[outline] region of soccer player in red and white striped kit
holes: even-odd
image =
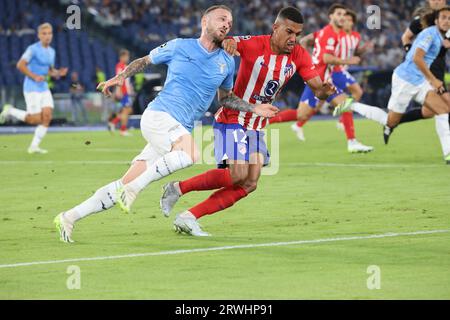
[[[164,190],[160,203],[163,212],[167,217],[180,196],[193,191],[216,190],[209,198],[177,216],[174,222],[175,230],[198,236],[210,235],[199,228],[193,230],[183,223],[183,219],[194,219],[226,209],[255,190],[263,166],[270,163],[262,129],[268,124],[268,120],[251,112],[236,111],[222,106],[216,114],[214,126],[215,144],[215,157],[219,168],[211,170],[184,181],[170,182],[164,186]],[[312,62],[311,56],[304,48],[296,43],[296,39],[303,31],[303,17],[300,11],[293,7],[286,7],[280,11],[273,26],[273,33],[269,35],[236,37],[224,41],[223,46],[229,53],[235,53],[240,56],[241,61],[234,91],[235,95],[251,105],[258,104],[271,104],[288,80],[297,72],[319,98],[325,99],[336,92],[330,83],[323,83]]]
[[[362,90],[355,80],[345,69],[350,65],[355,65],[360,63],[360,57],[355,55],[355,53],[361,54],[363,52],[357,52],[359,48],[360,36],[358,32],[352,32],[351,27],[346,28],[346,23],[349,17],[354,22],[353,18],[349,16],[350,10],[340,4],[335,4],[330,7],[329,11],[330,23],[324,28],[301,39],[300,43],[305,47],[310,43],[314,43],[313,60],[316,67],[324,81],[331,80],[338,90],[336,94],[328,98],[326,102],[330,103],[335,106],[341,104],[347,97],[344,92],[350,92],[355,102],[359,101],[362,95]],[[282,111],[275,117],[270,119],[270,123],[285,122],[299,120],[292,127],[300,140],[304,141],[305,139],[302,128],[311,117],[318,111],[319,107],[325,101],[320,101],[306,85],[299,102],[297,110],[290,109]],[[347,139],[347,148],[349,152],[370,152],[374,148],[361,143],[356,139],[352,112],[347,112],[341,115],[340,121],[344,128]]]

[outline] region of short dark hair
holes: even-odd
[[[346,9],[346,13],[345,15],[351,16],[352,19],[354,24],[358,23],[357,22],[357,16],[356,12],[350,9]]]
[[[229,11],[232,15],[232,11],[228,6],[224,5],[213,5],[205,10],[202,16],[204,16],[208,14],[213,11],[214,11],[218,9],[223,9]]]
[[[446,11],[450,11],[450,6],[444,6],[444,7],[440,9],[435,11],[435,18],[438,19],[440,15],[441,12]]]
[[[280,10],[277,16],[277,19],[287,19],[292,21],[296,23],[302,24],[304,23],[304,19],[302,14],[300,10],[294,7],[290,6],[286,7],[285,7]]]
[[[128,50],[126,49],[120,49],[119,53],[119,57],[121,57],[125,55],[129,55],[130,54]]]
[[[346,6],[342,4],[337,3],[335,4],[334,4],[330,7],[328,11],[328,15],[330,15],[334,14],[336,10],[341,9],[347,10],[347,7]]]

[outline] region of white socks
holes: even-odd
[[[133,192],[137,194],[143,189],[151,182],[159,180],[164,177],[169,175],[178,170],[191,166],[193,163],[191,158],[186,152],[177,150],[166,154],[158,159],[156,162],[152,163],[147,162],[147,168],[145,172],[129,183],[126,186],[131,188]]]
[[[42,140],[46,134],[48,129],[49,128],[42,125],[38,125],[35,130],[34,136],[31,145],[31,147],[39,147],[39,145]]]
[[[158,180],[174,172],[192,165],[193,163],[191,158],[185,151],[173,151],[161,157],[152,164],[148,162],[146,171],[125,186],[131,188],[136,195],[150,183]],[[97,190],[94,195],[80,204],[65,213],[63,216],[73,223],[91,214],[106,210],[114,206],[117,200],[117,192],[123,185],[122,180],[117,180]]]
[[[114,206],[116,202],[117,196],[117,190],[122,187],[122,182],[119,180],[111,183],[98,189],[93,196],[83,202],[65,213],[64,216],[66,218],[72,223],[73,223],[91,214],[106,210]]]
[[[8,116],[9,115],[19,120],[24,121],[25,121],[26,115],[27,114],[26,111],[20,109],[14,108],[16,107],[11,107],[8,112]]]
[[[450,135],[449,118],[449,114],[441,114],[435,116],[435,123],[436,131],[440,140],[441,146],[443,151],[444,157],[450,154]]]
[[[387,120],[388,114],[380,108],[371,106],[357,102],[353,102],[351,105],[351,110],[352,110],[369,119],[377,122],[384,126],[387,124]]]

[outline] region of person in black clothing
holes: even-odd
[[[435,24],[435,12],[440,9],[446,6],[446,0],[428,0],[426,6],[419,8],[415,11],[413,20],[402,36],[402,45],[407,53],[411,47],[415,37],[418,34],[427,27]],[[436,78],[443,82],[445,87],[444,75],[445,76],[447,47],[442,47],[438,56],[430,67],[430,70]],[[414,109],[404,114],[400,123],[415,121],[424,118],[421,109]],[[450,104],[450,93],[446,91],[442,96],[447,103]],[[447,40],[445,43],[450,44]],[[450,124],[450,116],[449,118],[449,126]],[[448,35],[446,37],[448,40]]]

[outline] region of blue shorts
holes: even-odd
[[[313,92],[308,85],[305,85],[305,87],[302,95],[300,99],[301,104],[302,103],[307,103],[310,107],[314,109],[316,107],[320,100],[316,97],[315,96]],[[336,87],[337,92],[329,97],[329,98],[325,101],[330,102],[335,98],[343,93],[343,91]]]
[[[226,160],[242,160],[248,162],[251,154],[256,153],[261,153],[264,157],[264,166],[269,165],[270,158],[264,138],[264,132],[255,130],[246,130],[239,124],[229,124],[219,123],[214,121],[213,125],[214,133],[214,150],[216,162],[219,168],[227,167]]]
[[[332,75],[332,81],[335,87],[343,91],[344,91],[351,85],[355,84],[356,82],[355,78],[348,72],[344,70],[345,71],[337,72],[333,72]]]
[[[127,107],[131,106],[131,100],[128,94],[125,94],[120,101],[121,108]]]

